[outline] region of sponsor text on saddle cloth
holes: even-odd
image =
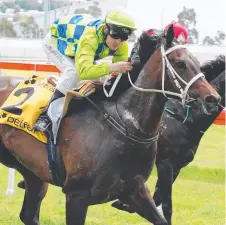
[[[41,132],[34,129],[33,126],[36,121],[48,104],[53,94],[55,87],[49,82],[47,78],[33,76],[25,81],[20,82],[16,87],[11,93],[4,103],[0,109],[0,124],[6,124],[22,130],[30,134],[42,142],[47,143],[47,138],[44,133]]]

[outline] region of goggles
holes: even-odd
[[[129,36],[130,34],[131,36],[132,31],[130,29],[123,27],[118,27],[114,25],[107,24],[107,26],[109,30],[109,35],[114,39],[121,39],[119,40],[124,41],[128,40]]]

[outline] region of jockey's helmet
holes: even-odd
[[[109,30],[109,35],[114,38],[116,39],[119,38],[123,40],[127,40],[129,35],[131,35],[134,30],[136,30],[135,23],[134,19],[125,11],[121,9],[115,9],[106,14],[105,22]]]

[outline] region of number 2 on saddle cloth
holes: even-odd
[[[41,132],[34,129],[33,126],[36,121],[48,104],[53,94],[55,87],[49,82],[47,78],[33,76],[27,80],[20,82],[11,93],[6,100],[0,109],[0,124],[6,124],[22,130],[30,134],[42,142],[47,143],[47,139],[44,133]]]

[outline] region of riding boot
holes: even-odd
[[[52,98],[50,100],[49,104],[37,120],[34,126],[34,128],[38,130],[43,132],[47,130],[50,126],[52,122],[48,115],[47,114],[48,109],[51,103],[57,99],[63,97],[64,97],[64,93],[63,95],[59,90],[56,89],[53,94]]]

